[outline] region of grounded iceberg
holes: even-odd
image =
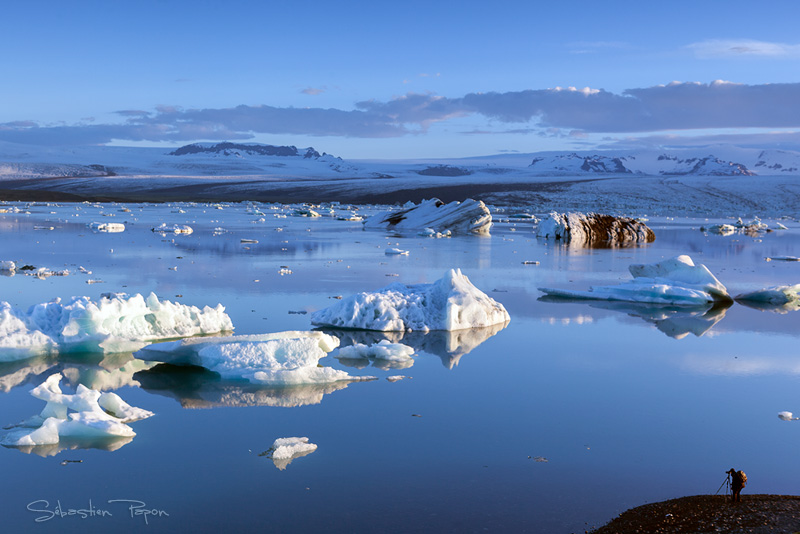
[[[594,213],[569,213],[563,214],[552,211],[547,219],[540,222],[537,228],[537,237],[561,240],[574,245],[583,245],[602,244],[614,246],[618,246],[626,244],[651,242],[655,240],[655,234],[647,225],[634,219]]]
[[[229,337],[191,339],[153,344],[136,352],[135,357],[148,361],[156,361],[178,365],[191,365],[203,367],[220,375],[222,379],[246,380],[252,383],[278,385],[322,384],[341,381],[371,380],[375,378],[352,376],[343,371],[319,365],[319,360],[339,345],[339,339],[320,332],[289,331],[259,335],[227,336]]]
[[[342,300],[330,307],[314,312],[311,317],[312,324],[340,328],[386,331],[420,331],[443,330],[447,331],[489,326],[508,322],[510,318],[503,306],[475,287],[459,269],[451,269],[443,278],[431,284],[406,285],[401,283],[395,283],[375,292],[362,292]]]
[[[127,423],[150,417],[153,413],[127,404],[116,394],[109,392],[104,393],[78,385],[75,394],[63,394],[59,385],[62,376],[58,373],[52,375],[42,384],[30,391],[33,396],[47,402],[40,415],[31,418],[17,425],[23,429],[10,432],[0,440],[3,445],[16,447],[25,446],[51,445],[59,442],[62,437],[89,439],[121,437],[132,437],[136,435]]]
[[[682,255],[658,263],[629,266],[629,270],[634,277],[631,281],[614,286],[600,286],[592,287],[587,291],[545,288],[538,289],[551,296],[567,298],[671,304],[692,306],[715,302],[733,302],[726,288],[704,265],[696,265],[688,255]]]
[[[363,223],[365,228],[384,229],[403,231],[418,231],[432,228],[436,232],[442,233],[448,230],[454,233],[467,233],[488,234],[492,223],[492,216],[488,209],[483,202],[470,199],[459,202],[453,202],[446,204],[438,199],[425,200],[418,204],[405,205],[402,210],[381,212],[370,217]]]
[[[96,302],[87,297],[74,297],[64,305],[59,299],[33,306],[26,312],[12,308],[8,302],[0,302],[0,361],[9,361],[27,358],[39,354],[53,354],[67,352],[121,352],[134,351],[155,340],[215,333],[233,330],[233,325],[223,306],[199,308],[167,301],[160,301],[153,292],[146,298],[139,294],[133,295],[106,293]]]

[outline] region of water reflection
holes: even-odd
[[[737,300],[737,303],[756,310],[780,314],[787,314],[787,313],[800,310],[800,301],[794,301],[783,304],[774,304],[766,302],[761,302],[749,300]]]
[[[26,454],[33,454],[42,457],[48,457],[55,456],[64,451],[83,449],[93,449],[112,452],[119,449],[133,440],[133,436],[125,436],[123,437],[116,437],[96,438],[92,439],[86,438],[62,438],[58,443],[43,445],[32,445],[12,446],[3,444],[3,447],[14,449]]]
[[[168,364],[159,364],[152,368],[136,373],[134,377],[145,391],[173,398],[179,402],[183,408],[195,409],[200,408],[258,406],[291,407],[319,404],[325,395],[347,387],[349,382],[345,381],[323,384],[314,384],[278,387],[274,386],[264,386],[241,381],[223,380],[218,374],[200,367],[192,366],[179,366]]]
[[[451,331],[409,332],[394,332],[351,330],[324,328],[317,329],[325,333],[339,338],[342,346],[348,346],[358,343],[366,345],[376,344],[383,340],[387,340],[393,343],[402,343],[411,347],[417,352],[425,352],[440,357],[444,366],[451,370],[458,365],[460,358],[470,352],[506,327],[509,322],[505,322],[485,327]],[[366,367],[366,360],[353,362],[355,367],[359,364]]]
[[[656,326],[657,329],[672,338],[681,339],[690,334],[700,337],[709,331],[715,325],[724,318],[730,304],[726,303],[720,303],[689,307],[683,306],[661,305],[649,303],[639,303],[619,301],[584,301],[590,307],[621,312],[633,317],[637,317]],[[546,296],[542,296],[538,300],[544,302],[576,303],[574,299]]]

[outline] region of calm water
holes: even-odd
[[[765,256],[800,255],[800,223],[783,220],[790,230],[756,236],[703,234],[700,220],[651,220],[657,242],[634,249],[571,249],[535,240],[530,223],[499,222],[488,237],[422,238],[363,231],[359,222],[273,216],[288,211],[261,207],[261,216],[240,205],[126,206],[86,205],[33,205],[24,213],[0,215],[0,260],[71,271],[72,275],[41,280],[28,276],[0,277],[1,298],[19,307],[80,294],[98,298],[102,292],[155,293],[161,298],[199,306],[224,304],[239,334],[311,329],[308,312],[336,303],[331,297],[380,288],[392,282],[432,282],[459,266],[475,285],[506,306],[512,319],[506,328],[457,334],[410,335],[402,341],[418,348],[413,367],[401,370],[347,367],[331,356],[322,362],[355,374],[378,375],[378,381],[285,390],[218,384],[203,372],[140,371],[130,354],[44,359],[0,365],[0,425],[12,424],[40,412],[44,404],[27,393],[51,374],[63,371],[65,392],[78,383],[115,390],[126,402],[155,412],[157,416],[131,424],[137,434],[131,441],[107,443],[70,442],[32,451],[0,447],[0,466],[7,486],[0,520],[4,532],[217,532],[579,532],[604,523],[628,507],[680,496],[715,492],[731,466],[748,472],[748,493],[798,493],[800,424],[778,420],[778,411],[800,412],[799,312],[773,313],[735,305],[725,310],[697,310],[543,301],[537,286],[583,288],[629,279],[627,266],[687,254],[710,268],[733,293],[774,285],[800,282],[800,263],[765,261]],[[280,470],[263,454],[277,437],[307,436],[319,449]],[[42,508],[86,509],[90,506],[113,515],[49,518]],[[194,234],[163,236],[150,230],[162,222],[192,225]],[[131,517],[128,505],[114,500],[136,500],[169,515]],[[85,226],[91,222],[126,222],[124,233],[97,233]],[[382,340],[381,333],[338,333],[344,343]],[[390,245],[411,251],[407,257],[383,254]],[[410,377],[397,383],[384,380],[395,373]]]

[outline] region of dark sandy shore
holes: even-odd
[[[592,531],[593,534],[630,534],[634,533],[651,534],[752,533],[756,534],[773,533],[785,533],[790,534],[800,532],[800,496],[772,495],[743,495],[740,503],[732,504],[722,495],[699,495],[643,505],[625,512],[604,526]]]

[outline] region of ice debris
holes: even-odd
[[[166,234],[166,233],[183,234],[187,235],[193,233],[193,229],[187,225],[180,225],[178,224],[168,225],[165,223],[163,223],[157,227],[152,228],[153,233],[154,232]]]
[[[388,248],[386,249],[385,250],[385,254],[388,255],[409,255],[409,251],[408,250],[404,250],[397,248]]]
[[[787,411],[783,411],[778,413],[778,417],[782,420],[787,421],[800,420],[800,417],[794,417],[792,412]]]
[[[10,361],[27,358],[39,354],[53,354],[65,352],[126,352],[136,350],[155,340],[215,333],[233,330],[233,325],[223,306],[199,308],[158,299],[153,292],[146,298],[139,294],[131,296],[121,293],[104,293],[98,301],[93,301],[88,297],[74,297],[65,304],[58,299],[30,307],[27,312],[15,309],[7,302],[0,302],[0,361]]]
[[[308,437],[291,437],[287,438],[279,438],[275,440],[272,446],[265,454],[271,458],[278,469],[284,470],[294,459],[308,455],[316,451],[317,445],[310,442]]]
[[[655,234],[646,224],[631,218],[594,213],[564,213],[551,212],[548,218],[540,222],[537,228],[537,237],[562,240],[573,245],[586,246],[597,244],[617,246],[634,243],[647,243],[655,240]]]
[[[135,357],[148,361],[156,361],[177,365],[191,365],[203,367],[220,375],[223,379],[247,381],[258,384],[281,385],[320,384],[341,381],[371,380],[375,378],[352,376],[344,371],[318,365],[320,360],[339,345],[338,338],[319,332],[288,331],[267,334],[234,336],[211,338],[198,338],[152,344],[135,353]]]
[[[755,291],[737,295],[734,300],[741,301],[745,301],[758,302],[776,305],[783,305],[795,302],[800,301],[800,284],[793,285],[775,286]]]
[[[508,322],[510,318],[505,308],[473,285],[460,269],[450,269],[441,280],[429,284],[406,285],[401,283],[395,283],[375,292],[362,292],[346,298],[330,307],[314,312],[311,317],[312,324],[344,328],[386,331],[405,331],[456,330],[488,326]]]
[[[93,222],[88,225],[92,230],[100,232],[114,233],[125,232],[125,225],[121,223],[103,223]]]
[[[112,437],[133,437],[135,433],[127,423],[150,417],[154,413],[128,405],[116,394],[109,392],[104,393],[78,384],[75,394],[63,394],[59,386],[62,376],[59,372],[47,378],[45,382],[30,391],[33,396],[48,403],[41,413],[17,425],[24,429],[10,432],[0,440],[1,445],[17,447],[47,445],[58,443],[62,437],[89,439]]]
[[[385,339],[373,345],[358,344],[340,348],[336,357],[341,360],[351,360],[356,361],[363,360],[366,362],[373,361],[373,365],[378,368],[386,370],[391,369],[404,369],[413,366],[414,361],[412,356],[415,352],[414,348],[400,343],[393,343]],[[361,367],[358,364],[354,367]]]
[[[462,233],[488,234],[492,223],[492,217],[490,212],[483,202],[470,199],[459,202],[453,202],[446,204],[438,199],[434,198],[429,200],[425,200],[418,204],[408,203],[400,210],[381,212],[370,217],[363,223],[365,228],[415,232],[430,229],[435,233],[425,234],[434,236],[436,232],[443,233],[449,230],[453,233]]]
[[[16,270],[16,263],[12,261],[0,261],[0,271],[4,271],[13,272]]]
[[[652,264],[630,265],[629,270],[634,280],[614,286],[595,286],[586,291],[545,288],[538,289],[551,296],[568,298],[638,302],[684,305],[701,305],[713,302],[733,302],[726,288],[703,264],[696,265],[688,255],[681,255],[671,259]]]

